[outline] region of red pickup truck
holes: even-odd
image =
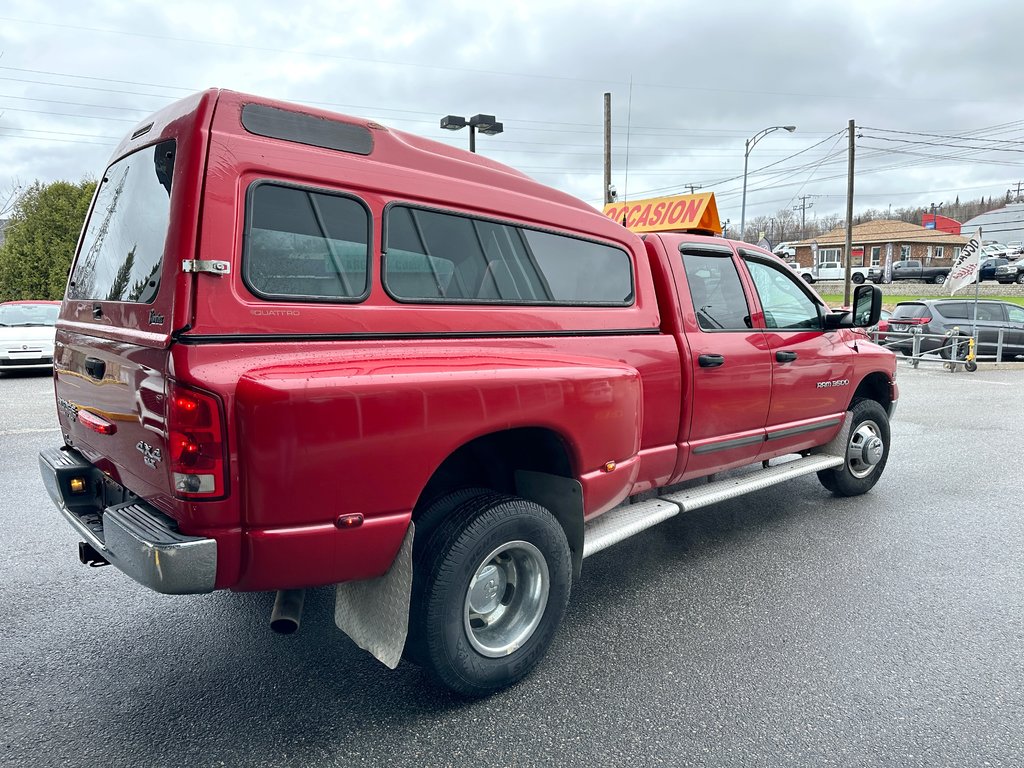
[[[676,514],[813,472],[834,495],[859,495],[876,484],[889,456],[889,419],[896,407],[895,358],[853,329],[876,323],[881,301],[878,287],[857,286],[852,313],[834,314],[800,278],[767,251],[707,234],[655,233],[642,238],[583,203],[483,157],[363,120],[226,91],[209,90],[178,102],[147,119],[120,143],[98,186],[71,271],[57,331],[54,384],[63,443],[40,453],[40,469],[49,494],[79,535],[82,562],[113,565],[159,593],[277,590],[273,624],[284,632],[298,627],[303,589],[337,584],[336,621],[355,641],[393,668],[403,657],[422,665],[444,684],[466,695],[484,695],[518,680],[538,663],[553,639],[584,557]]]

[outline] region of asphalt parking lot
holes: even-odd
[[[93,570],[77,563],[75,534],[53,509],[39,479],[36,454],[59,440],[48,376],[0,377],[0,463],[3,617],[0,623],[0,677],[3,692],[0,766],[828,766],[1021,766],[1024,760],[1024,484],[1021,480],[1024,371],[984,369],[972,374],[900,365],[901,400],[893,427],[893,451],[884,477],[872,493],[856,499],[833,499],[812,476],[670,521],[587,560],[559,636],[541,668],[519,685],[485,701],[465,702],[433,687],[416,668],[404,664],[392,673],[362,652],[333,626],[331,589],[310,593],[300,633],[283,638],[268,631],[272,595],[219,593],[189,598],[151,594],[111,568]]]

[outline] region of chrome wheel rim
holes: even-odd
[[[464,624],[467,637],[475,650],[486,657],[495,658],[509,655],[526,643],[540,624],[548,599],[550,587],[549,569],[543,555],[537,547],[527,541],[514,541],[506,543],[495,549],[481,561],[468,585],[464,602]]]
[[[851,435],[847,452],[847,464],[850,472],[854,477],[861,478],[865,477],[875,470],[884,455],[885,445],[881,435],[881,431],[877,423],[871,420],[865,420],[859,424]]]

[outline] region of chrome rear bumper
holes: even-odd
[[[52,500],[71,525],[98,554],[136,581],[158,592],[168,594],[186,594],[212,592],[215,586],[217,545],[213,538],[187,536],[179,532],[175,521],[141,500],[132,497],[103,474],[73,449],[53,448],[42,451],[39,456],[40,470],[44,484]],[[84,492],[71,492],[72,478],[84,479]],[[121,498],[122,502],[110,504],[110,498]]]

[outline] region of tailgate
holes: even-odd
[[[58,414],[65,440],[102,471],[134,493],[168,512],[174,509],[167,466],[168,449],[165,413],[166,383],[164,373],[167,369],[169,351],[63,330],[59,330],[55,352],[55,371]]]

